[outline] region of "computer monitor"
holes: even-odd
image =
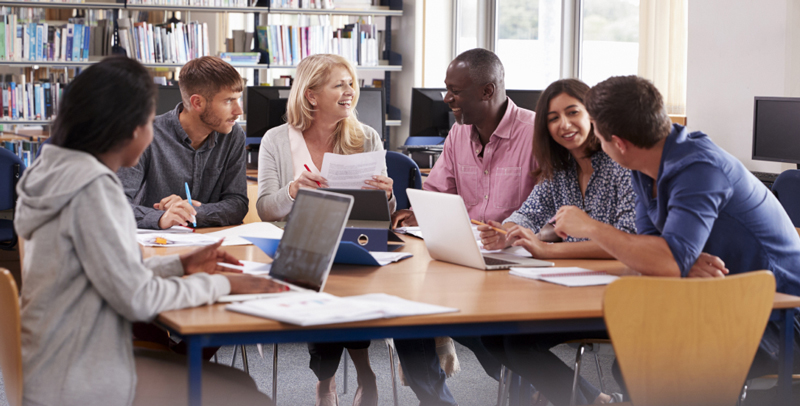
[[[286,106],[290,91],[290,87],[265,86],[247,87],[247,118],[246,127],[247,137],[261,137],[270,129],[285,123]],[[384,88],[361,88],[359,100],[355,110],[359,121],[373,128],[384,139],[386,110]]]
[[[160,115],[168,112],[174,109],[182,100],[179,86],[170,86],[158,85],[158,96],[156,106],[156,115]]]
[[[442,88],[413,88],[410,126],[410,136],[433,136],[446,137],[455,121],[452,111],[444,100],[446,89]],[[506,94],[517,106],[530,110],[535,110],[537,101],[541,95],[542,90],[506,90]]]
[[[752,159],[769,161],[793,163],[797,164],[800,170],[800,98],[780,97],[755,97],[753,127]]]

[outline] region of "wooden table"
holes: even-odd
[[[572,288],[512,276],[506,271],[484,271],[432,260],[422,241],[412,237],[404,237],[406,245],[400,250],[413,253],[414,257],[383,267],[334,265],[324,291],[339,296],[381,292],[412,300],[461,309],[458,313],[385,319],[362,322],[309,327],[301,327],[227,311],[222,304],[162,312],[157,321],[187,342],[188,350],[190,404],[200,405],[201,365],[201,349],[210,346],[263,343],[300,342],[332,342],[389,338],[414,338],[444,336],[464,336],[604,330],[602,306],[604,286]],[[775,298],[773,315],[787,332],[781,350],[784,355],[780,377],[789,390],[786,400],[791,398],[789,382],[791,378],[793,316],[795,307],[800,307],[800,298],[778,293]],[[611,260],[555,260],[556,266],[578,266],[623,275],[633,273],[619,262]],[[251,245],[224,247],[239,259],[268,262],[269,258],[257,248]],[[143,248],[145,257],[180,252],[179,248]]]

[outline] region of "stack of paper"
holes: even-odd
[[[142,229],[137,229],[137,234],[146,234],[167,233],[193,233],[194,229],[190,227],[180,226],[181,225],[176,225],[164,230]]]
[[[323,177],[327,180],[330,188],[341,189],[360,189],[366,186],[365,180],[372,180],[372,175],[381,175],[386,166],[385,161],[385,150],[347,155],[328,153],[324,154],[322,166],[320,172]]]
[[[401,298],[380,293],[342,298],[325,293],[298,293],[267,299],[255,300],[227,305],[226,309],[233,311],[302,326],[309,326],[350,322],[386,318],[456,312],[458,309],[439,306],[406,300]]]
[[[283,235],[283,230],[273,224],[266,222],[255,222],[240,226],[206,234],[216,238],[225,238],[222,246],[243,245],[249,245],[253,243],[241,237],[251,237],[271,239],[281,239]]]
[[[571,287],[605,285],[617,280],[618,276],[610,275],[603,271],[594,271],[578,267],[526,268],[511,267],[509,274],[531,279],[535,279]]]
[[[160,232],[158,233],[145,233],[141,234],[137,233],[137,241],[142,245],[146,247],[172,247],[195,246],[202,246],[214,244],[219,241],[219,238],[209,237],[208,234],[190,233],[166,233]]]
[[[380,266],[383,266],[393,262],[397,262],[403,259],[408,258],[414,256],[410,253],[404,252],[390,252],[374,251],[370,251],[369,254],[377,261]]]

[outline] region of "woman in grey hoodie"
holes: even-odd
[[[162,311],[214,303],[218,297],[225,294],[281,291],[283,286],[248,275],[211,274],[218,270],[217,261],[239,262],[218,250],[218,244],[186,254],[151,258],[143,262],[136,238],[136,223],[116,173],[119,168],[133,166],[152,139],[156,89],[147,70],[139,62],[123,57],[112,57],[90,67],[77,76],[64,94],[50,141],[19,182],[15,228],[26,241],[21,298],[24,405],[85,405],[186,404],[186,365],[175,356],[133,352],[130,322],[152,320]],[[211,394],[229,404],[263,404],[269,400],[258,392],[254,382],[241,372],[240,376],[226,368],[214,365],[204,375],[205,404],[214,404]],[[216,385],[222,378],[232,384]]]

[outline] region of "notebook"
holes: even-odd
[[[593,271],[588,269],[576,267],[560,267],[558,268],[511,268],[509,274],[526,278],[540,280],[569,287],[590,286],[606,285],[618,279],[618,276],[608,274],[603,271]]]

